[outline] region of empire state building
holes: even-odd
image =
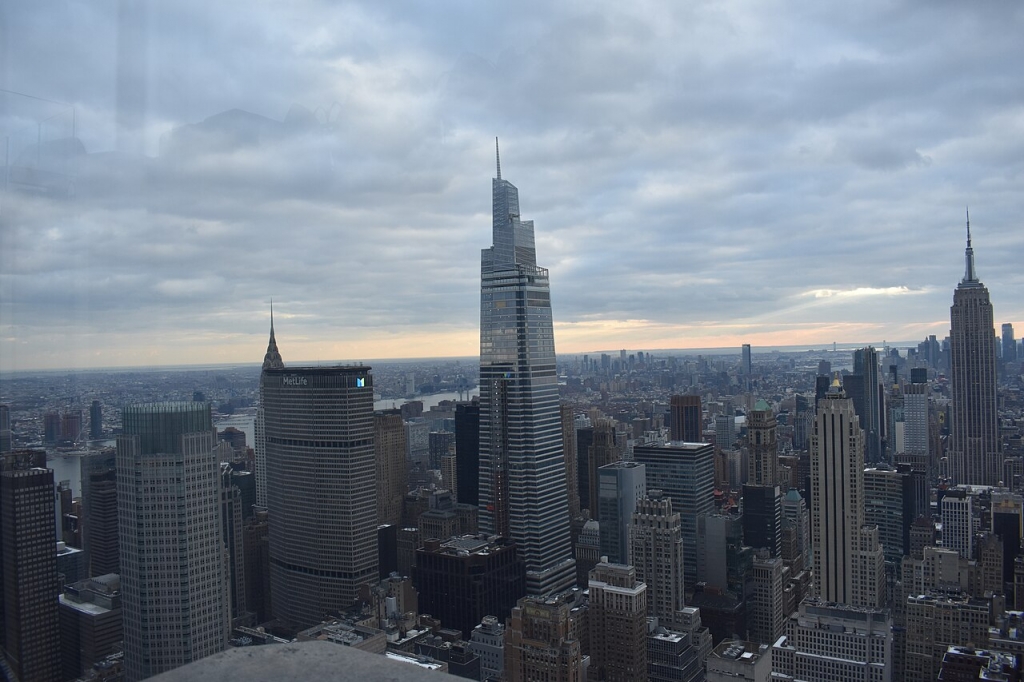
[[[994,340],[994,317],[988,289],[979,281],[976,272],[968,218],[964,277],[956,288],[951,309],[951,328],[950,335],[952,387],[951,420],[951,442],[949,452],[949,473],[955,484],[995,485],[1001,478],[1001,445],[999,436],[996,391],[996,362]]]
[[[571,552],[567,494],[548,271],[537,266],[533,222],[520,219],[517,187],[502,178],[499,155],[496,178],[492,180],[492,214],[493,246],[482,250],[481,271],[480,432],[480,526],[483,531],[513,538],[527,566],[527,593],[540,596],[562,591],[575,583],[575,564]]]

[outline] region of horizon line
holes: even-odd
[[[112,366],[5,369],[0,368],[0,376],[33,373],[114,372],[199,369],[259,367],[263,360],[257,359],[251,361],[156,365],[150,364]],[[916,347],[921,341],[882,341],[868,342],[837,341],[827,344],[777,345],[760,346],[752,345],[752,354],[778,352],[842,352],[870,346],[878,348],[886,347],[899,349]],[[374,363],[395,364],[434,361],[458,361],[479,359],[479,355],[462,356],[435,356],[324,360],[299,360],[289,363],[296,367],[351,365],[355,364],[370,365]],[[742,346],[720,346],[685,348],[643,348],[625,349],[632,353],[697,355],[704,354],[722,355],[742,352]],[[561,357],[621,353],[621,347],[574,352],[556,353],[556,358]]]

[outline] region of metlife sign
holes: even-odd
[[[308,386],[308,381],[306,377],[297,375],[284,375],[282,378],[282,384],[285,386],[296,387],[301,386],[303,387]]]

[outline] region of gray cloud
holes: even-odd
[[[581,336],[567,327],[563,352],[611,346],[710,346],[746,335],[756,343],[803,343],[841,327],[864,341],[946,333],[951,292],[962,271],[963,205],[973,206],[979,271],[991,289],[998,319],[1024,325],[1020,180],[1024,165],[1020,78],[1022,10],[1014,5],[890,3],[800,8],[724,3],[646,4],[628,10],[620,3],[502,8],[473,4],[340,4],[310,1],[282,5],[181,2],[149,5],[143,155],[117,152],[117,3],[40,2],[4,9],[8,65],[0,87],[74,105],[74,127],[85,152],[43,159],[36,138],[60,142],[72,128],[71,107],[13,95],[0,96],[0,134],[11,139],[17,167],[53,172],[16,181],[0,207],[0,368],[149,361],[258,360],[265,334],[267,302],[277,300],[283,349],[290,334],[299,353],[438,355],[437,348],[470,355],[477,345],[479,249],[488,245],[493,135],[502,137],[504,175],[520,187],[523,216],[536,220],[539,260],[551,268],[556,321],[618,330]],[[647,343],[640,323],[631,337],[626,319],[658,326],[660,337]],[[807,296],[823,291],[885,293]],[[77,343],[94,353],[68,353]]]

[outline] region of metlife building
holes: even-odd
[[[372,376],[367,366],[337,366],[333,367],[285,367],[264,369],[262,378],[267,487],[267,505],[271,521],[269,530],[272,607],[274,616],[290,626],[304,628],[320,622],[326,614],[343,610],[357,598],[359,586],[376,580],[378,567]]]

